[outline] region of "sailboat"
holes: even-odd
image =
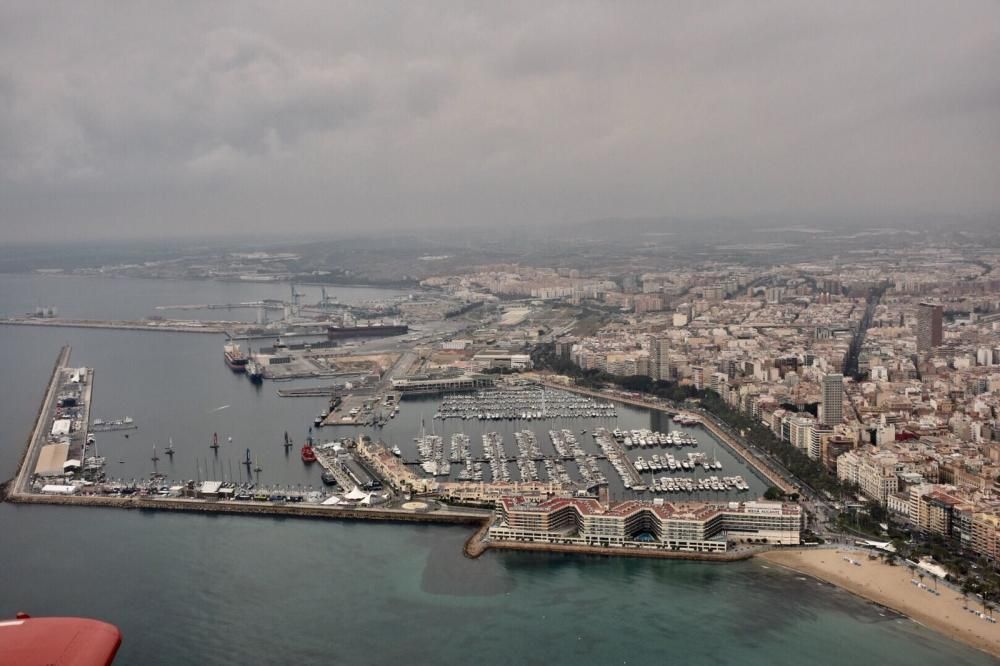
[[[252,464],[251,456],[251,452],[249,448],[248,447],[246,450],[246,459],[242,462],[249,468]]]
[[[209,447],[217,451],[219,447],[218,441],[218,437],[217,433],[213,433],[213,438],[212,443]]]
[[[165,450],[165,453],[169,456],[173,456],[175,452],[172,442],[172,438],[171,437],[168,441],[168,445]]]
[[[159,458],[156,451],[156,446],[154,443],[153,448],[153,454],[151,459],[154,463],[155,462],[159,460]]]

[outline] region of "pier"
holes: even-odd
[[[57,358],[33,428],[29,438],[18,469],[9,492],[9,497],[27,493],[27,484],[37,463],[39,453],[46,434],[50,415],[60,386],[62,371],[67,367],[71,353],[71,346],[62,347]]]
[[[166,320],[133,321],[113,320],[56,319],[44,318],[29,318],[8,317],[0,319],[0,325],[15,326],[32,326],[60,328],[107,329],[117,330],[219,334],[226,331],[226,323],[216,322],[186,322]]]

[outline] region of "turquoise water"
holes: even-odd
[[[996,661],[825,584],[755,562],[721,564],[492,552],[472,561],[460,554],[467,528],[177,514],[2,504],[0,514],[0,617],[22,610],[37,614],[81,614],[117,623],[126,635],[118,663],[165,664],[435,663],[442,664],[840,664],[847,663],[980,665]],[[98,366],[96,404],[108,409],[143,408],[144,430],[165,427],[203,429],[206,423],[178,424],[176,414],[195,414],[232,401],[244,406],[221,411],[240,440],[307,419],[316,411],[312,400],[275,401],[214,367],[192,376],[183,358],[203,355],[201,336],[100,331],[0,329],[0,360],[4,386],[0,401],[0,477],[12,477],[60,343],[72,343],[75,361]],[[288,483],[312,482],[299,461],[287,464]],[[280,455],[264,465],[281,469]]]

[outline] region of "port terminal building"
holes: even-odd
[[[412,395],[435,394],[469,391],[492,387],[494,383],[494,378],[488,375],[474,374],[465,374],[461,375],[441,377],[433,376],[420,376],[416,375],[392,380],[392,388],[403,396]]]
[[[540,498],[524,496],[510,496],[497,499],[497,515],[489,531],[489,539],[495,540],[605,547],[616,547],[708,553],[725,553],[731,542],[764,542],[774,544],[799,545],[802,520],[801,508],[797,505],[764,501],[717,503],[677,503],[630,501],[608,506],[593,498]]]

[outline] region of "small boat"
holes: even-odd
[[[391,451],[396,457],[402,457],[402,452],[398,445],[394,445]]]
[[[328,471],[324,471],[321,476],[322,481],[326,485],[336,485],[336,477],[332,473]]]
[[[312,463],[316,461],[316,455],[310,443],[306,443],[301,449],[301,458],[304,463]]]

